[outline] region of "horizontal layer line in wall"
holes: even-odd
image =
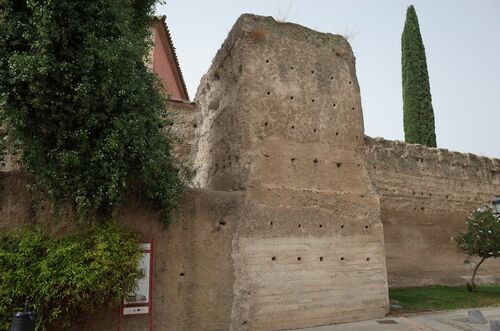
[[[333,279],[321,279],[310,282],[280,284],[279,286],[273,286],[259,287],[251,292],[252,296],[261,298],[281,296],[293,298],[295,296],[304,294],[312,294],[316,293],[320,295],[332,292],[341,293],[344,291],[352,291],[352,288],[356,288],[356,290],[374,289],[384,285],[385,279],[381,278],[366,280],[367,281],[351,282],[342,281],[337,278]]]
[[[390,179],[392,177],[395,175],[405,175],[411,177],[419,178],[426,177],[424,178],[445,179],[451,181],[457,180],[469,182],[490,183],[493,179],[493,175],[492,177],[491,172],[486,178],[482,177],[476,177],[476,181],[475,179],[460,173],[460,176],[438,175],[437,176],[435,171],[430,171],[427,173],[420,173],[416,174],[417,171],[413,169],[409,169],[409,171],[400,171],[399,169],[383,170],[378,167],[372,171],[377,175],[382,177],[380,178],[388,178],[379,174],[388,174]]]
[[[272,316],[278,316],[285,314],[291,319],[302,319],[306,316],[310,318],[313,316],[324,316],[333,312],[340,313],[350,313],[354,311],[361,311],[365,310],[369,307],[378,307],[380,304],[380,297],[388,294],[385,289],[384,289],[371,293],[372,297],[360,295],[359,296],[355,289],[351,289],[350,293],[346,295],[329,297],[331,299],[321,302],[299,303],[282,304],[277,307],[273,305],[267,305],[263,307],[259,307],[256,312],[257,320],[266,316],[265,320],[272,320]],[[349,305],[344,304],[349,301]]]
[[[285,253],[286,256],[292,256],[296,254],[306,254],[312,256],[317,255],[322,255],[333,249],[338,251],[348,253],[355,249],[360,249],[360,252],[367,249],[374,250],[369,252],[377,252],[381,249],[381,245],[375,236],[368,234],[364,235],[360,234],[355,236],[351,236],[347,239],[340,236],[324,238],[311,237],[311,241],[298,237],[285,238],[286,242],[283,241],[283,238],[269,239],[265,239],[259,240],[258,245],[253,245],[245,247],[245,252],[248,257],[265,257],[274,254]],[[250,238],[245,240],[252,240]],[[330,251],[329,254],[334,253]],[[369,240],[373,238],[373,241]]]
[[[323,268],[322,269],[304,268],[299,269],[277,268],[273,270],[272,268],[256,268],[252,266],[253,271],[249,271],[249,274],[257,279],[268,281],[271,287],[275,287],[277,280],[288,285],[294,284],[298,286],[304,283],[304,280],[311,281],[324,281],[328,280],[334,284],[338,279],[340,283],[347,284],[352,282],[354,284],[361,283],[365,281],[371,281],[382,280],[386,277],[378,274],[383,271],[383,267],[378,263],[366,267],[359,265],[347,265],[343,267]],[[341,279],[345,277],[349,279]]]

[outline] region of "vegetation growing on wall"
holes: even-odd
[[[143,63],[148,57],[151,44],[149,26],[156,0],[39,1],[5,0],[0,3],[0,120],[13,146],[18,146],[20,162],[25,169],[35,175],[37,187],[43,189],[55,203],[69,202],[76,207],[82,217],[106,218],[113,214],[124,200],[127,191],[134,188],[148,206],[161,210],[165,222],[185,187],[170,151],[171,139],[161,130],[164,125],[164,99],[158,79]]]
[[[488,258],[493,258],[500,257],[500,214],[495,214],[493,209],[489,206],[484,206],[475,210],[466,222],[467,226],[466,231],[457,236],[456,241],[459,247],[466,252],[469,257],[473,257],[475,256],[480,258],[473,270],[471,281],[466,285],[470,291],[476,291],[475,278],[478,269],[483,262]]]
[[[436,141],[434,117],[426,59],[425,50],[420,32],[418,20],[415,10],[413,6],[409,6],[407,10],[406,20],[402,37],[402,72],[403,94],[403,107],[404,123],[405,141],[409,143],[416,143],[431,147],[436,147]]]
[[[39,230],[27,230],[10,235],[4,234],[0,237],[0,306],[0,330],[9,330],[10,320],[13,311],[22,309],[26,296],[33,296],[34,307],[38,313],[38,324],[41,328],[51,330],[56,326],[71,330],[71,323],[83,313],[91,312],[100,305],[113,301],[118,302],[130,286],[134,286],[137,279],[140,275],[136,267],[141,254],[136,238],[132,234],[121,231],[116,224],[109,223],[80,234],[56,239]]]

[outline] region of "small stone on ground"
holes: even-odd
[[[500,320],[491,320],[490,323],[490,330],[493,331],[500,331]]]
[[[488,322],[480,310],[471,310],[468,312],[469,320],[471,323],[480,324],[487,324]]]

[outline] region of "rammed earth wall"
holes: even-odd
[[[170,103],[172,128],[185,142],[175,148],[180,158],[194,165],[196,189],[188,191],[181,205],[182,210],[168,230],[163,230],[155,215],[131,201],[120,211],[119,218],[123,226],[139,231],[144,239],[153,239],[156,244],[155,265],[154,328],[158,330],[274,330],[312,326],[384,316],[388,311],[387,283],[384,246],[379,200],[368,174],[360,97],[352,51],[342,36],[321,33],[293,24],[276,23],[272,18],[243,15],[236,23],[198,88],[196,113],[190,104]],[[1,227],[15,227],[33,222],[36,211],[23,181],[16,179],[22,172],[4,172],[5,194],[18,193],[17,198],[2,199],[2,215],[8,219]],[[117,319],[91,316],[88,329],[111,330]],[[143,330],[144,317],[125,317],[124,330]],[[60,231],[56,225],[47,225],[54,231]],[[41,216],[38,223],[50,218]]]
[[[369,173],[378,191],[381,207],[381,216],[384,227],[385,246],[389,286],[398,287],[439,284],[463,284],[470,276],[473,264],[463,264],[466,257],[456,246],[452,238],[465,229],[465,221],[472,211],[482,204],[490,204],[491,199],[500,192],[500,160],[449,151],[447,150],[366,137],[366,151]],[[478,281],[486,283],[498,283],[500,279],[500,261],[492,259],[486,261],[481,267],[478,273]]]
[[[137,232],[142,240],[153,241],[154,248],[153,330],[227,330],[231,319],[231,306],[234,296],[232,285],[234,273],[231,242],[238,224],[237,206],[242,202],[242,194],[238,192],[221,192],[198,189],[188,189],[181,203],[181,209],[167,230],[161,224],[157,214],[145,209],[132,199],[126,202],[119,212],[117,217],[120,224],[125,228]],[[79,224],[72,220],[72,215],[63,210],[58,217],[51,214],[50,204],[35,199],[30,192],[31,176],[19,171],[0,172],[0,231],[13,231],[22,227],[40,226],[57,235],[64,235],[86,227],[86,223]],[[82,316],[82,320],[77,322],[72,330],[106,331],[117,330],[118,322],[118,307],[100,307],[95,315]],[[123,316],[120,331],[147,331],[147,316],[143,315]]]
[[[361,103],[352,49],[342,36],[321,33],[293,24],[276,23],[272,18],[243,15],[235,25],[200,84],[196,98],[202,120],[198,132],[199,142],[194,164],[196,172],[195,184],[207,189],[244,192],[244,203],[240,206],[237,230],[232,239],[232,255],[234,266],[233,290],[235,296],[231,306],[231,329],[236,330],[244,329],[267,330],[304,327],[381,316],[388,312],[388,304],[384,246],[379,201],[367,172]]]

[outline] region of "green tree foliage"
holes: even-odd
[[[426,59],[425,50],[420,32],[418,20],[415,10],[413,6],[408,6],[405,24],[402,36],[402,72],[403,94],[403,109],[404,121],[405,141],[411,143],[416,143],[432,147],[436,147],[436,141],[434,117]]]
[[[489,206],[484,206],[475,210],[468,219],[466,223],[467,227],[465,232],[459,234],[456,238],[457,245],[471,257],[476,256],[480,258],[479,262],[474,267],[470,283],[468,283],[468,289],[472,291],[476,291],[475,280],[476,272],[481,264],[488,258],[495,258],[500,257],[500,215],[494,213],[493,209]]]
[[[80,1],[2,0],[0,4],[0,119],[10,141],[20,148],[19,158],[24,168],[35,175],[38,187],[44,190],[56,203],[71,202],[83,217],[106,218],[113,214],[124,200],[126,192],[134,189],[148,206],[161,210],[165,222],[182,193],[184,186],[170,152],[171,140],[162,130],[165,124],[164,111],[165,102],[157,76],[149,70],[144,62],[148,56],[151,45],[149,27],[156,0],[110,0]]]
[[[56,239],[39,230],[25,230],[11,235],[3,234],[0,238],[0,307],[0,330],[9,330],[12,311],[22,310],[26,296],[32,296],[35,309],[38,313],[38,324],[41,330],[59,328],[70,330],[72,324],[80,314],[91,312],[100,305],[111,302],[118,303],[126,292],[134,286],[140,274],[137,267],[141,252],[135,235],[124,232],[114,223],[108,223],[79,234]]]

